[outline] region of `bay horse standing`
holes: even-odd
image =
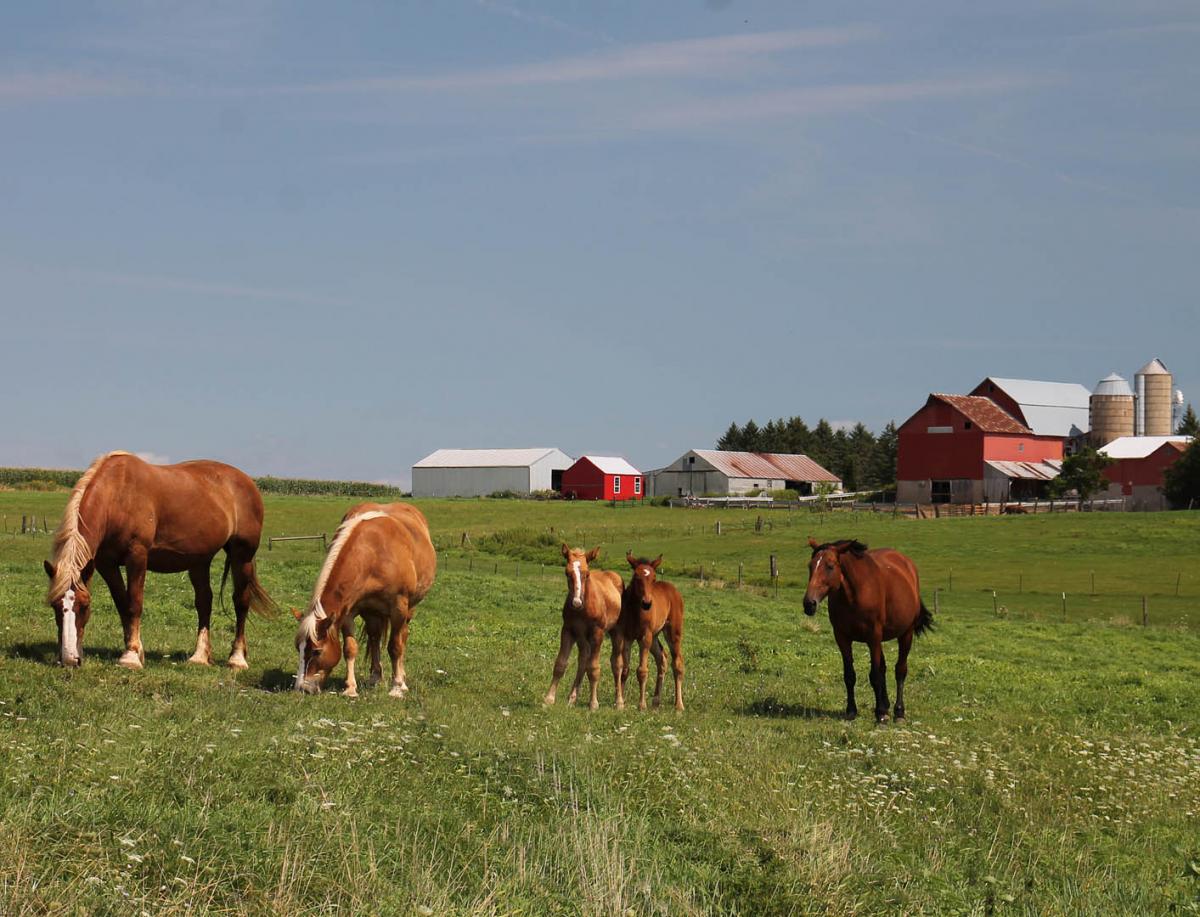
[[[657,673],[653,704],[659,707],[663,680],[663,650],[658,635],[664,632],[671,648],[676,711],[684,710],[683,693],[684,665],[682,653],[684,602],[677,588],[669,582],[657,580],[657,571],[662,561],[662,555],[653,560],[640,559],[627,552],[627,561],[633,569],[631,580],[623,592],[620,622],[614,630],[613,662],[617,685],[617,709],[624,708],[624,684],[628,674],[631,641],[637,640],[640,651],[638,674],[640,694],[639,709],[646,709],[646,683],[648,676],[648,654],[653,653],[657,666]]]
[[[275,606],[257,579],[254,560],[259,544],[263,520],[263,502],[255,483],[239,469],[214,461],[194,461],[162,466],[152,465],[129,453],[116,451],[96,458],[76,483],[53,542],[52,559],[43,563],[50,582],[46,600],[55,611],[62,665],[77,666],[81,663],[84,632],[91,615],[90,579],[97,570],[110,590],[124,629],[125,650],[118,661],[121,666],[140,670],[145,660],[140,631],[146,572],[188,573],[195,595],[198,624],[196,648],[188,662],[211,664],[210,622],[213,596],[209,579],[211,560],[220,549],[227,554],[220,588],[232,572],[236,630],[228,666],[237,669],[247,669],[244,621],[249,609],[267,613]]]
[[[600,552],[599,547],[586,551],[563,544],[562,553],[566,563],[567,594],[562,609],[563,622],[560,634],[560,648],[554,664],[551,684],[544,700],[545,705],[554,705],[558,685],[568,665],[572,646],[578,646],[578,659],[574,682],[567,703],[575,704],[585,669],[590,681],[590,709],[597,710],[600,654],[604,638],[617,624],[620,616],[623,581],[618,573],[602,570],[590,571],[589,563],[596,560]],[[613,660],[614,684],[618,676],[615,654]]]
[[[903,690],[908,668],[907,661],[914,637],[933,628],[933,618],[920,596],[918,571],[912,561],[899,551],[887,548],[869,550],[866,545],[852,539],[820,544],[810,537],[809,579],[803,602],[805,614],[813,616],[820,600],[828,597],[828,611],[835,639],[843,659],[843,672],[847,695],[846,715],[849,719],[857,716],[854,688],[856,680],[852,655],[852,642],[866,643],[870,651],[870,682],[875,692],[875,714],[877,722],[887,722],[889,711],[885,661],[882,648],[883,641],[897,640],[895,720],[899,721],[905,718]]]
[[[437,559],[424,515],[410,504],[360,504],[347,513],[336,534],[316,583],[307,614],[295,613],[299,621],[296,637],[298,664],[295,687],[302,692],[318,693],[328,675],[343,656],[339,633],[344,641],[348,675],[343,695],[357,697],[355,668],[358,646],[354,633],[354,618],[362,617],[368,634],[372,685],[383,677],[379,656],[383,633],[390,624],[389,653],[392,663],[391,697],[403,697],[408,690],[403,662],[414,607],[428,594],[436,575]]]

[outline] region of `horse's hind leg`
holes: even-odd
[[[847,718],[854,719],[858,713],[855,697],[856,674],[854,668],[852,650],[852,640],[835,629],[834,636],[843,659],[843,676],[847,695],[846,712]]]
[[[574,639],[565,623],[560,631],[560,647],[553,667],[551,684],[543,702],[548,706],[555,704],[558,684],[569,665],[570,652],[574,644]]]
[[[876,639],[870,643],[871,660],[870,679],[876,697],[875,714],[877,723],[883,723],[887,721],[890,711],[890,704],[887,693],[886,670],[886,663],[882,649],[882,642]]]
[[[210,628],[213,595],[210,579],[210,571],[211,557],[207,561],[189,570],[188,574],[195,594],[195,606],[198,617],[197,641],[194,653],[188,658],[189,663],[201,665],[211,665],[211,651]]]
[[[683,690],[684,674],[684,661],[682,651],[682,621],[672,628],[668,636],[672,653],[672,665],[675,694],[675,710],[680,711],[684,710]]]
[[[233,583],[233,600],[235,611],[235,635],[227,665],[232,668],[242,670],[248,669],[245,624],[251,601],[252,589],[255,579],[255,571],[253,555],[246,557],[231,554],[229,558],[231,575]]]
[[[126,560],[126,567],[128,582],[125,612],[122,616],[126,644],[126,648],[117,663],[125,668],[143,669],[144,651],[140,637],[140,628],[143,605],[145,578],[147,566],[147,552],[134,548]]]
[[[389,654],[393,664],[392,685],[389,691],[390,696],[403,698],[408,690],[405,674],[404,660],[408,635],[410,617],[407,598],[396,599],[396,607],[391,616],[391,633],[389,641]]]
[[[368,637],[368,651],[370,662],[370,672],[367,685],[374,687],[382,680],[381,653],[382,640],[386,625],[386,619],[376,616],[366,616],[364,623]]]
[[[358,650],[358,643],[355,633],[355,620],[349,616],[341,628],[343,638],[344,654],[347,666],[347,678],[346,685],[342,692],[343,697],[358,697],[355,667]]]
[[[600,659],[604,636],[604,630],[600,627],[593,627],[588,637],[587,646],[588,651],[587,664],[587,670],[590,686],[589,710],[598,710],[598,687],[600,675]]]
[[[896,690],[896,700],[894,708],[894,718],[897,722],[905,719],[904,696],[904,683],[906,679],[908,669],[907,660],[914,636],[914,629],[910,629],[899,637],[898,644],[898,655],[895,668]]]

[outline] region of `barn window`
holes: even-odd
[[[948,480],[934,480],[930,482],[931,486],[931,503],[951,503],[951,482]]]
[[[973,425],[971,420],[967,420],[965,421],[964,422],[964,429],[971,429]]]
[[[621,490],[621,476],[616,474],[613,478],[613,494],[620,494]]]
[[[1018,442],[1017,451],[1019,452],[1023,452],[1024,450],[1024,443],[1023,442],[1019,443]]]
[[[635,495],[641,495],[641,478],[636,476],[635,476],[633,480],[633,491]]]

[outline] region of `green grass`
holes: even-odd
[[[290,693],[293,621],[251,619],[249,672],[188,667],[196,627],[186,576],[151,576],[144,615],[147,669],[133,674],[115,666],[121,627],[102,586],[79,672],[54,666],[54,618],[42,604],[46,536],[0,536],[0,913],[559,913],[563,914],[1180,913],[1200,911],[1200,514],[1089,515],[929,520],[774,512],[757,534],[754,513],[492,501],[422,502],[442,554],[438,583],[415,617],[407,665],[412,694],[402,702],[370,689],[357,700]],[[623,571],[625,549],[658,554],[686,597],[687,711],[612,711],[611,675],[601,685],[602,710],[543,708],[565,589],[558,540],[606,546],[600,564]],[[938,629],[915,644],[907,688],[908,724],[886,727],[842,720],[841,661],[822,613],[810,620],[798,611],[809,534],[897,546],[918,561],[927,603],[938,588]],[[260,576],[281,605],[304,605],[322,559],[319,543],[295,542],[260,552]],[[267,534],[333,532],[345,499],[267,497]],[[58,516],[66,494],[0,493],[0,512]],[[778,599],[766,574],[769,554],[777,553],[782,574]],[[227,650],[232,623],[217,612],[216,650]],[[864,655],[859,652],[859,707],[870,710]],[[1141,627],[1141,596],[1149,600],[1150,626]]]

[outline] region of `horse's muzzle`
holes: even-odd
[[[806,597],[803,601],[803,609],[805,614],[809,616],[815,615],[818,604],[819,603]]]
[[[652,608],[652,601],[643,600],[641,604],[642,609],[648,611]]]
[[[311,695],[319,694],[321,690],[321,686],[317,680],[305,677],[303,680],[298,680],[295,686],[295,690],[299,692]]]
[[[60,658],[63,666],[70,668],[78,668],[81,664],[81,659],[78,655],[62,653]]]

